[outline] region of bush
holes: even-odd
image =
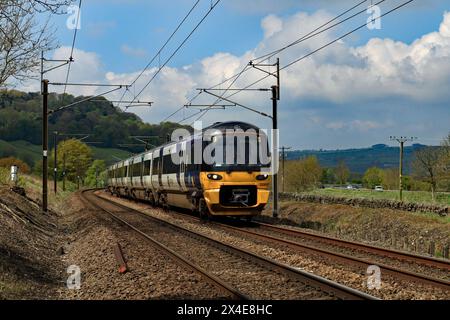
[[[1,167],[0,168],[0,184],[8,184],[10,180],[10,171],[5,168]]]
[[[372,167],[368,169],[367,169],[363,177],[363,182],[364,186],[370,189],[374,189],[373,188],[378,185],[381,185],[383,180],[382,177],[382,170],[376,167]]]
[[[13,157],[10,157],[6,158],[0,159],[0,167],[6,168],[9,171],[12,165],[14,165],[18,166],[19,170],[19,174],[26,174],[30,173],[31,170],[29,166],[24,162],[23,161]]]
[[[12,186],[10,171],[11,170],[3,167],[0,167],[0,185],[8,185]],[[17,183],[17,185],[21,187],[25,187],[26,185],[26,181],[23,177],[19,175],[19,179]]]

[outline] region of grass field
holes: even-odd
[[[326,188],[324,189],[316,189],[312,191],[305,192],[305,194],[325,195],[330,196],[354,198],[382,199],[395,200],[399,200],[399,192],[395,190],[391,190],[377,191],[366,189],[342,189]],[[430,192],[418,191],[403,191],[403,202],[426,203],[433,204],[432,198]],[[450,193],[435,193],[435,204],[445,205],[450,206]]]

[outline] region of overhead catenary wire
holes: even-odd
[[[355,32],[363,28],[368,24],[364,23],[348,32],[336,39],[319,48],[308,54],[300,58],[295,60],[281,68],[280,70],[281,70],[285,69],[317,52],[333,44]],[[373,18],[373,21],[378,20],[387,15],[401,8],[414,1],[415,0],[409,0],[380,15],[379,17],[375,18]]]
[[[163,120],[160,122],[165,122],[180,111],[185,108],[185,105],[184,105],[178,109],[168,116]],[[199,91],[194,97],[189,100],[187,104],[191,104],[197,97],[201,95],[202,91]]]
[[[209,15],[220,2],[222,0],[217,0],[213,3],[211,3],[211,5],[209,9],[199,22],[196,25],[192,30],[185,38],[169,57],[158,69],[153,75],[150,79],[133,99],[134,100],[141,95],[144,90],[145,90],[161,71],[167,64],[176,54],[184,45],[190,38],[193,34],[199,27]]]
[[[139,74],[133,81],[130,86],[133,86],[151,65],[158,56],[160,59],[160,54],[175,35],[188,18],[192,13],[197,6],[201,0],[197,0],[175,29],[163,45],[153,57],[150,61]],[[120,101],[122,101],[127,91],[128,90],[125,90],[122,95]],[[120,107],[121,102],[119,102],[117,107]]]
[[[194,122],[197,121],[198,121],[212,108],[224,99],[219,96],[212,105],[204,110],[201,110],[204,112],[197,118],[196,118]],[[239,78],[247,69],[248,66],[246,66],[238,75],[238,76],[234,78],[234,79],[225,90],[222,94],[222,96],[228,91]],[[192,122],[191,126],[193,124]]]
[[[331,41],[320,47],[310,52],[280,68],[280,71],[286,69],[299,62],[307,58],[333,44],[345,38],[351,34],[363,28],[368,24],[365,23]],[[246,86],[225,97],[227,99],[255,85],[268,78],[270,75],[268,74]],[[389,10],[377,17],[373,18],[373,22],[374,21],[378,20],[387,15],[401,8],[414,1],[415,0],[409,0]]]
[[[112,89],[97,95],[90,97],[88,97],[79,101],[71,103],[71,104],[60,107],[53,110],[48,111],[48,115],[50,115],[53,113],[58,112],[76,105],[81,103],[86,102],[99,97],[118,90],[122,88],[122,86],[119,86],[119,87]]]
[[[261,63],[271,58],[276,54],[281,52],[293,46],[294,45],[309,39],[320,34],[345,22],[365,12],[366,9],[362,10],[343,20],[331,26],[326,29],[322,30],[321,29],[339,18],[352,11],[359,6],[369,0],[363,0],[355,5],[336,16],[304,35],[298,39],[281,48],[258,57],[253,59],[252,61],[262,60],[257,63]],[[211,87],[211,88],[215,88],[222,85],[238,76],[241,72],[234,75]],[[374,5],[379,4],[387,0],[381,0]]]
[[[80,15],[82,3],[82,0],[79,0],[78,12],[77,15],[76,24],[74,29],[74,33],[72,41],[72,45],[68,62],[68,67],[66,75],[65,83],[67,84],[69,80],[69,77],[71,69],[71,64],[73,61],[73,54],[76,40]],[[63,96],[63,100],[67,89],[67,85],[65,85],[64,87]]]
[[[314,29],[300,38],[283,47],[282,48],[268,53],[262,56],[256,58],[251,61],[261,60],[257,63],[261,63],[269,59],[275,55],[299,43],[307,40],[322,33],[343,23],[365,12],[366,9],[362,10],[331,26],[325,29],[321,30],[324,27],[355,9],[360,6],[369,0],[364,0],[357,3],[348,9],[344,10],[343,12],[319,26]],[[251,69],[247,67],[251,64],[251,62],[247,65],[241,71],[217,84],[208,89],[213,89],[231,80],[235,83],[239,77],[249,69]],[[200,118],[204,116],[208,110],[208,109],[202,111],[206,112],[200,116]],[[374,5],[379,4],[387,0],[381,0]],[[226,89],[222,95],[223,95],[228,91]],[[177,112],[182,109],[181,107]],[[231,86],[227,87],[230,88]]]
[[[361,10],[338,22],[324,29],[324,27],[343,16],[352,11],[363,4],[369,0],[363,0],[340,14],[331,19],[300,38],[290,43],[283,47],[253,59],[253,61],[258,61],[257,63],[263,62],[273,57],[277,54],[287,49],[313,37],[318,35],[335,27],[366,12],[366,9]],[[387,0],[381,0],[373,5],[379,5]]]

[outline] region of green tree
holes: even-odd
[[[382,184],[382,170],[376,167],[372,167],[368,169],[367,169],[363,177],[363,183],[365,187],[372,189],[376,186]]]
[[[92,161],[92,152],[91,148],[84,143],[79,140],[75,139],[71,139],[60,142],[58,145],[57,154],[58,159],[57,160],[58,171],[61,173],[63,172],[63,166],[64,154],[65,158],[66,177],[69,181],[76,182],[79,180],[84,181],[88,169],[91,165]],[[51,152],[51,156],[49,158],[49,163],[53,163],[53,152]]]
[[[322,170],[316,157],[315,156],[311,156],[304,159],[298,160],[286,161],[286,184],[288,189],[295,192],[301,191],[317,187],[319,183],[322,176]]]
[[[346,164],[344,160],[340,160],[334,171],[337,179],[338,183],[342,185],[346,183],[349,177],[350,173],[350,171]]]
[[[336,176],[334,172],[333,168],[325,168],[322,170],[321,183],[324,184],[332,184],[336,183]]]
[[[399,181],[399,170],[396,168],[390,168],[388,169],[382,170],[382,183],[384,188],[387,189],[392,190],[396,190],[398,189]],[[403,177],[403,184],[405,181],[405,177]]]
[[[86,179],[85,181],[87,186],[94,187],[98,186],[99,187],[103,186],[103,183],[106,182],[106,165],[104,160],[94,160],[90,167],[88,169],[86,173]]]
[[[13,157],[10,157],[6,158],[0,159],[0,167],[6,168],[9,171],[12,165],[16,165],[18,167],[19,171],[19,173],[26,174],[30,173],[31,170],[29,166],[24,162],[23,161]]]

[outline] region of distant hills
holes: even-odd
[[[317,157],[322,167],[335,167],[339,162],[343,160],[352,172],[363,174],[369,167],[375,166],[383,169],[390,168],[397,168],[399,164],[399,147],[393,147],[383,144],[376,144],[369,148],[334,150],[305,150],[291,151],[287,152],[287,159],[289,160],[298,159],[313,155]],[[411,146],[404,146],[404,171],[407,175],[411,170],[410,165],[413,158],[414,151],[425,146],[421,144],[414,144]]]
[[[131,136],[150,136],[149,144],[154,145],[159,145],[165,142],[174,129],[181,127],[191,129],[189,127],[170,122],[165,122],[158,124],[149,124],[144,122],[134,113],[126,112],[114,106],[107,100],[103,98],[96,98],[95,101],[88,101],[49,116],[49,147],[53,149],[53,132],[57,131],[63,134],[89,134],[87,141],[96,142],[94,149],[94,156],[103,159],[110,163],[127,156],[131,153],[143,152],[145,146],[140,143]],[[27,93],[14,90],[0,90],[0,157],[9,156],[15,156],[26,162],[31,166],[41,157],[42,151],[39,146],[42,142],[41,120],[42,106],[41,94],[37,93]],[[76,97],[67,94],[63,95],[52,93],[49,97],[49,111],[85,99],[86,97]]]
[[[33,166],[39,161],[42,160],[42,146],[32,144],[26,141],[8,141],[0,140],[0,158],[12,156],[20,159],[28,164],[28,165]],[[125,159],[131,155],[130,151],[114,148],[102,148],[91,146],[93,153],[93,157],[96,159],[106,160],[105,161],[108,165],[117,162],[118,159]]]
[[[123,146],[139,143],[130,136],[152,136],[150,143],[154,145],[159,145],[165,142],[168,135],[177,127],[192,128],[169,122],[157,124],[144,123],[138,116],[115,107],[107,100],[99,97],[95,102],[87,102],[81,103],[75,107],[56,113],[49,118],[49,145],[53,148],[52,132],[57,131],[68,134],[79,133],[89,134],[88,141],[102,142],[93,147],[95,158],[103,159],[108,163],[113,163],[119,158],[123,159],[132,153],[142,152],[144,146]],[[14,90],[0,90],[0,157],[15,156],[33,166],[41,157],[41,115],[42,109],[41,95],[37,93],[27,93]],[[398,166],[399,156],[399,147],[390,147],[384,144],[376,144],[369,148],[338,150],[307,150],[291,151],[287,153],[287,159],[298,159],[311,155],[315,155],[323,167],[334,167],[343,159],[352,172],[362,174],[368,167],[392,168]],[[49,110],[79,101],[85,98],[51,93],[49,97]],[[405,174],[409,173],[412,156],[415,150],[424,146],[419,144],[415,144],[404,148]]]
[[[114,106],[107,100],[103,98],[97,98],[92,101],[87,101],[50,115],[49,120],[49,135],[54,131],[68,134],[73,133],[89,134],[89,140],[103,143],[101,147],[117,148],[122,144],[134,144],[138,143],[130,136],[152,136],[151,144],[162,144],[166,139],[167,134],[171,134],[175,128],[184,127],[189,127],[170,122],[163,122],[159,124],[149,124],[142,121],[136,114],[124,111]],[[7,141],[27,141],[33,144],[41,144],[41,118],[42,108],[41,95],[37,93],[26,93],[14,90],[0,90],[0,139]],[[49,97],[48,105],[51,110],[77,102],[87,98],[82,96],[76,97],[67,94],[63,95],[52,93]],[[137,151],[138,147],[124,147],[130,151]]]

